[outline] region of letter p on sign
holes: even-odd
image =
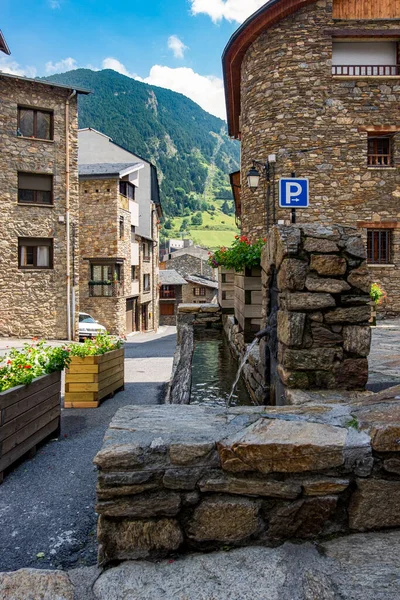
[[[282,178],[279,182],[279,206],[282,208],[309,208],[309,182],[308,178]]]

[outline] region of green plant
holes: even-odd
[[[381,304],[387,297],[386,293],[381,286],[377,283],[373,283],[371,287],[370,296],[373,302],[377,305]]]
[[[359,428],[359,423],[356,417],[353,417],[352,419],[348,421],[347,426],[347,427],[352,428],[358,430]]]
[[[44,341],[39,342],[34,337],[31,344],[26,343],[22,349],[11,349],[0,361],[0,393],[17,386],[29,384],[38,377],[58,371],[62,371],[70,363],[70,350],[67,346],[57,347],[46,346]]]
[[[210,257],[208,263],[212,268],[216,268],[222,266],[229,269],[233,269],[237,272],[241,271],[246,268],[252,268],[260,265],[262,250],[266,242],[266,238],[260,239],[253,243],[252,244],[246,236],[236,236],[231,248],[221,247],[212,254],[210,252]]]
[[[82,357],[102,355],[113,350],[119,349],[124,345],[124,340],[118,337],[109,335],[108,333],[100,333],[93,339],[86,339],[84,343],[80,344],[74,344],[70,346],[70,356]]]

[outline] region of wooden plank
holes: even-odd
[[[97,392],[105,387],[109,385],[113,382],[123,377],[124,371],[123,365],[118,368],[114,367],[108,371],[104,371],[102,378],[97,382],[70,382],[65,384],[65,390],[67,393],[72,392]]]
[[[14,448],[22,444],[26,440],[55,419],[60,417],[60,408],[58,404],[57,406],[52,408],[50,411],[46,412],[37,419],[29,423],[19,430],[14,434],[7,438],[2,443],[2,455],[9,453]]]
[[[99,381],[99,375],[94,373],[82,373],[78,374],[66,374],[65,378],[65,382],[68,383],[94,383],[98,381]]]
[[[59,425],[59,417],[58,417],[37,431],[29,438],[25,439],[23,443],[17,446],[11,451],[0,457],[0,473],[11,465],[25,454],[32,448],[46,438],[52,433],[58,429]]]
[[[66,383],[65,388],[65,393],[76,392],[98,392],[100,386],[99,382],[90,383],[88,382],[74,382],[70,383]]]
[[[102,372],[98,375],[98,381],[101,382],[108,378],[110,376],[117,372],[123,372],[124,370],[124,364],[122,363],[119,365],[113,366],[112,368]]]
[[[23,413],[16,418],[10,421],[6,424],[0,427],[0,442],[10,436],[14,434],[25,426],[25,425],[38,418],[45,413],[57,406],[59,407],[59,411],[61,414],[60,395],[56,394],[33,408]]]
[[[333,0],[333,19],[354,20],[394,19],[400,19],[400,0]]]
[[[115,350],[112,351],[102,355],[98,356],[98,363],[99,365],[104,363],[108,361],[111,361],[124,356],[124,350],[122,347],[121,349]]]
[[[65,408],[70,409],[75,408],[80,409],[78,408],[87,409],[93,409],[98,408],[99,404],[99,402],[98,401],[94,402],[80,402],[76,401],[78,402],[69,402],[65,403]]]
[[[34,394],[23,399],[18,402],[11,405],[7,408],[3,409],[2,414],[2,425],[14,419],[19,415],[26,412],[40,403],[43,402],[49,398],[58,394],[60,398],[61,391],[60,388],[60,382],[57,382],[52,385],[41,390]]]
[[[55,372],[35,379],[32,383],[27,386],[20,386],[0,393],[0,410],[5,408],[19,401],[34,395],[44,389],[52,385],[61,380],[61,372]]]
[[[117,381],[124,378],[122,372],[117,372],[102,382],[99,388],[99,392],[101,393],[104,389],[109,387],[111,385]]]
[[[120,359],[122,357],[118,357],[113,360],[99,365],[99,373],[101,373],[119,365],[124,363],[124,361]]]
[[[70,367],[74,365],[92,365],[97,364],[97,361],[98,357],[96,356],[87,356],[82,358],[80,357],[72,356],[71,359]]]
[[[124,380],[122,377],[120,380],[114,383],[100,392],[99,395],[99,400],[100,400],[124,386]]]
[[[67,403],[83,401],[81,402],[93,402],[98,400],[97,395],[98,394],[93,392],[89,392],[73,393],[69,392],[65,394],[64,405],[65,407]]]
[[[75,374],[86,373],[97,374],[99,369],[98,365],[90,364],[85,364],[77,365],[79,364],[70,365],[70,367],[66,370],[66,374]]]

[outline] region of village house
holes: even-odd
[[[30,337],[35,335],[52,339],[71,339],[77,331],[77,313],[79,309],[78,263],[73,261],[79,250],[79,236],[76,226],[79,216],[78,173],[78,139],[77,96],[90,92],[63,85],[21,77],[0,72],[0,120],[2,124],[0,140],[1,205],[0,244],[2,271],[0,278],[0,336]],[[0,34],[0,51],[10,54],[3,36]]]
[[[159,259],[158,255],[159,229],[158,222],[162,215],[156,167],[149,162],[117,145],[107,136],[93,129],[81,129],[79,135],[80,205],[82,246],[81,251],[81,279],[82,309],[89,313],[113,333],[123,335],[138,331],[157,330],[159,322]]]
[[[208,277],[194,274],[186,276],[185,279],[188,285],[182,288],[183,294],[182,303],[218,303],[218,282]]]
[[[174,251],[164,256],[161,264],[161,268],[166,269],[174,269],[181,275],[185,277],[192,274],[197,274],[204,275],[209,278],[216,279],[215,270],[208,264],[209,254],[208,250],[199,246],[191,245],[187,245],[186,247]]]
[[[231,178],[237,213],[241,220],[242,233],[254,240],[264,236],[269,226],[279,221],[287,223],[295,218],[298,223],[346,224],[360,228],[364,233],[369,265],[374,280],[380,282],[388,294],[386,307],[389,312],[400,313],[400,67],[399,63],[400,15],[399,3],[392,0],[270,0],[239,28],[228,43],[223,56],[229,135],[241,140],[241,174],[233,174]],[[310,208],[293,212],[278,206],[278,179],[293,176],[309,178]]]
[[[176,326],[177,306],[183,302],[183,289],[187,286],[187,282],[176,270],[160,270],[160,325],[169,325]]]

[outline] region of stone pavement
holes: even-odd
[[[372,341],[371,352],[369,358],[369,377],[368,388],[372,391],[379,391],[382,389],[400,384],[400,319],[392,320],[379,321],[376,327],[372,328]]]

